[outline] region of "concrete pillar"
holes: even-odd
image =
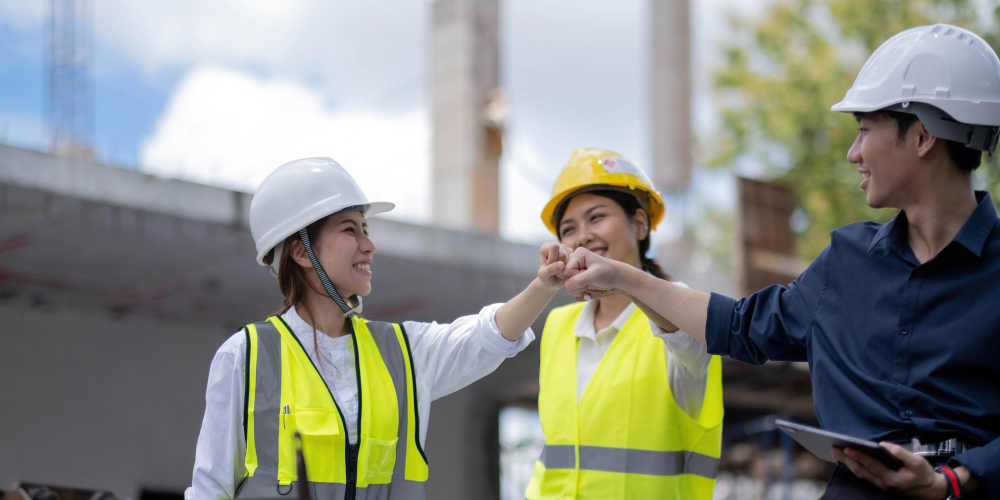
[[[503,108],[498,88],[498,0],[438,0],[433,7],[432,54],[433,156],[433,224],[448,228],[496,234],[499,229],[499,195],[498,162],[502,147]]]
[[[652,173],[653,179],[660,190],[673,191],[683,190],[689,182],[692,159],[691,106],[690,21],[688,0],[650,0],[652,74],[651,103],[653,161]]]

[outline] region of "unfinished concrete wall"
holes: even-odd
[[[141,488],[178,490],[190,483],[195,443],[204,411],[204,392],[209,364],[216,349],[231,332],[224,325],[189,322],[170,323],[139,316],[116,319],[104,312],[56,307],[30,297],[20,297],[0,304],[4,327],[0,347],[0,398],[5,409],[0,415],[0,484],[4,489],[17,480],[81,487],[111,489],[120,495],[137,498]]]

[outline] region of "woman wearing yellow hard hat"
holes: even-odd
[[[197,445],[192,485],[186,492],[185,499],[221,499],[294,498],[304,491],[318,500],[362,499],[422,500],[429,471],[424,450],[431,402],[458,390],[494,371],[503,360],[523,350],[534,337],[530,327],[560,286],[555,276],[563,269],[556,242],[543,246],[539,276],[507,303],[487,305],[481,311],[446,324],[407,321],[398,324],[362,319],[362,297],[370,294],[375,244],[368,234],[367,217],[394,209],[391,202],[370,202],[343,166],[328,158],[308,158],[281,165],[262,182],[250,205],[250,228],[255,241],[257,263],[270,269],[285,300],[281,310],[263,321],[249,324],[226,341],[212,360],[206,394],[206,410]],[[305,476],[300,475],[296,458],[301,443]]]
[[[558,308],[549,313],[542,335],[538,406],[546,443],[525,495],[529,499],[616,498],[640,499],[659,498],[711,499],[721,446],[722,399],[720,359],[706,354],[703,347],[643,304],[624,294],[611,295]],[[583,247],[605,257],[631,264],[665,280],[669,276],[648,256],[650,233],[664,217],[664,202],[648,178],[631,160],[608,150],[581,149],[574,152],[556,180],[551,199],[542,211],[542,220],[568,250]]]

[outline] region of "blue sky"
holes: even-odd
[[[95,55],[92,62],[93,143],[100,161],[163,176],[251,191],[267,173],[283,161],[306,156],[332,156],[346,165],[371,197],[395,200],[399,207],[392,217],[419,223],[430,223],[429,0],[365,3],[298,0],[283,2],[242,2],[238,0],[155,2],[92,0]],[[646,0],[592,3],[502,0],[500,17],[501,85],[509,112],[501,171],[502,235],[512,240],[541,241],[547,234],[537,218],[553,179],[573,148],[598,146],[618,150],[645,166],[650,156],[646,114],[648,82]],[[0,141],[40,150],[47,146],[44,2],[0,1]],[[708,77],[723,42],[731,42],[724,13],[734,10],[753,15],[765,1],[708,0],[691,4],[695,127],[700,136],[710,133],[715,121]],[[731,183],[716,173],[700,172],[695,176],[695,190],[731,190]],[[590,78],[593,68],[601,68],[607,78]]]

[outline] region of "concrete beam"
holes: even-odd
[[[112,205],[200,221],[242,226],[247,226],[250,195],[244,193],[182,181],[162,178],[136,171],[122,169],[85,160],[66,158],[0,144],[0,184],[32,189],[92,202]]]
[[[114,207],[171,216],[179,219],[238,227],[247,232],[251,194],[176,180],[166,179],[139,172],[86,161],[74,160],[0,144],[0,189],[6,186]],[[538,250],[536,246],[507,242],[493,236],[406,223],[375,217],[369,222],[380,254],[416,261],[530,277],[538,270]],[[2,213],[12,221],[20,215],[14,213]]]

